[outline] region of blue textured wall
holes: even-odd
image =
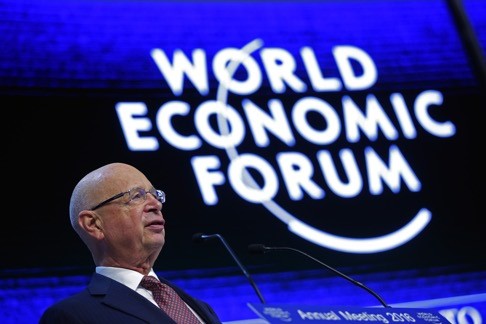
[[[480,314],[480,320],[486,319],[486,271],[480,271],[463,268],[445,268],[367,273],[356,273],[347,268],[340,270],[377,292],[389,305],[397,307],[430,308],[437,310],[454,323],[481,323],[470,316],[462,317],[462,314]],[[273,304],[297,303],[314,305],[353,306],[365,307],[370,306],[380,306],[379,302],[366,291],[323,269],[265,274],[254,274],[253,278],[265,299],[266,303]],[[82,290],[90,278],[85,275],[74,275],[43,277],[30,274],[27,278],[0,278],[0,317],[2,324],[31,323],[37,322],[43,310],[54,302]],[[174,271],[157,273],[173,281],[194,295],[210,303],[225,322],[258,318],[245,303],[261,303],[245,276],[232,267],[227,269]]]
[[[0,86],[54,87],[67,88],[156,88],[161,87],[160,76],[149,56],[150,49],[161,48],[170,53],[176,47],[188,52],[196,48],[204,48],[211,56],[224,47],[240,48],[255,39],[262,39],[266,47],[282,47],[296,54],[301,46],[311,44],[322,59],[323,66],[332,74],[335,67],[323,58],[329,57],[331,47],[340,44],[351,44],[364,47],[379,65],[381,85],[393,86],[399,84],[412,87],[432,81],[438,86],[465,86],[473,84],[472,75],[446,1],[442,0],[371,1],[273,2],[183,2],[91,1],[81,0],[59,1],[2,1],[0,8],[0,31],[3,43],[0,53]],[[464,1],[484,49],[486,29],[484,1]]]

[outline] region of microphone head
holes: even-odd
[[[204,234],[202,233],[194,233],[192,237],[192,241],[195,243],[200,243],[204,241],[205,239]]]
[[[248,247],[249,252],[253,254],[261,254],[265,253],[268,248],[266,247],[262,244],[250,244]]]
[[[218,234],[211,234],[209,235],[201,233],[197,233],[192,236],[193,243],[194,242],[198,243],[202,242],[206,242],[205,241],[210,239],[219,238],[222,240],[224,239]]]

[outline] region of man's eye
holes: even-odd
[[[141,200],[142,200],[144,196],[144,192],[140,191],[142,190],[138,190],[135,192],[134,193],[131,199],[132,200],[136,200],[134,201]]]

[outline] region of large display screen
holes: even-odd
[[[165,191],[168,198],[163,210],[167,223],[167,242],[156,265],[160,270],[209,269],[235,266],[229,255],[217,240],[195,245],[194,233],[221,234],[253,273],[316,268],[316,263],[287,254],[256,256],[247,253],[249,243],[297,248],[335,266],[382,271],[415,269],[462,264],[483,270],[485,243],[483,232],[484,136],[483,132],[485,93],[480,59],[486,45],[486,8],[481,0],[464,0],[462,22],[450,1],[429,0],[391,1],[199,1],[193,2],[54,0],[48,1],[4,1],[0,7],[1,48],[0,53],[0,91],[2,98],[2,152],[4,224],[0,239],[3,252],[2,269],[34,269],[49,273],[67,269],[89,273],[93,266],[91,255],[69,225],[68,205],[72,189],[85,173],[110,162],[128,162],[142,170],[156,187]]]

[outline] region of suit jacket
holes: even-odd
[[[144,297],[131,289],[116,281],[100,274],[94,273],[88,286],[82,291],[77,294],[58,302],[46,309],[40,319],[39,323],[44,324],[69,323],[97,323],[112,324],[131,323],[175,323],[166,313]],[[201,318],[206,324],[221,323],[217,315],[210,305],[189,295],[180,288],[162,278],[159,279],[172,287],[181,297]]]

